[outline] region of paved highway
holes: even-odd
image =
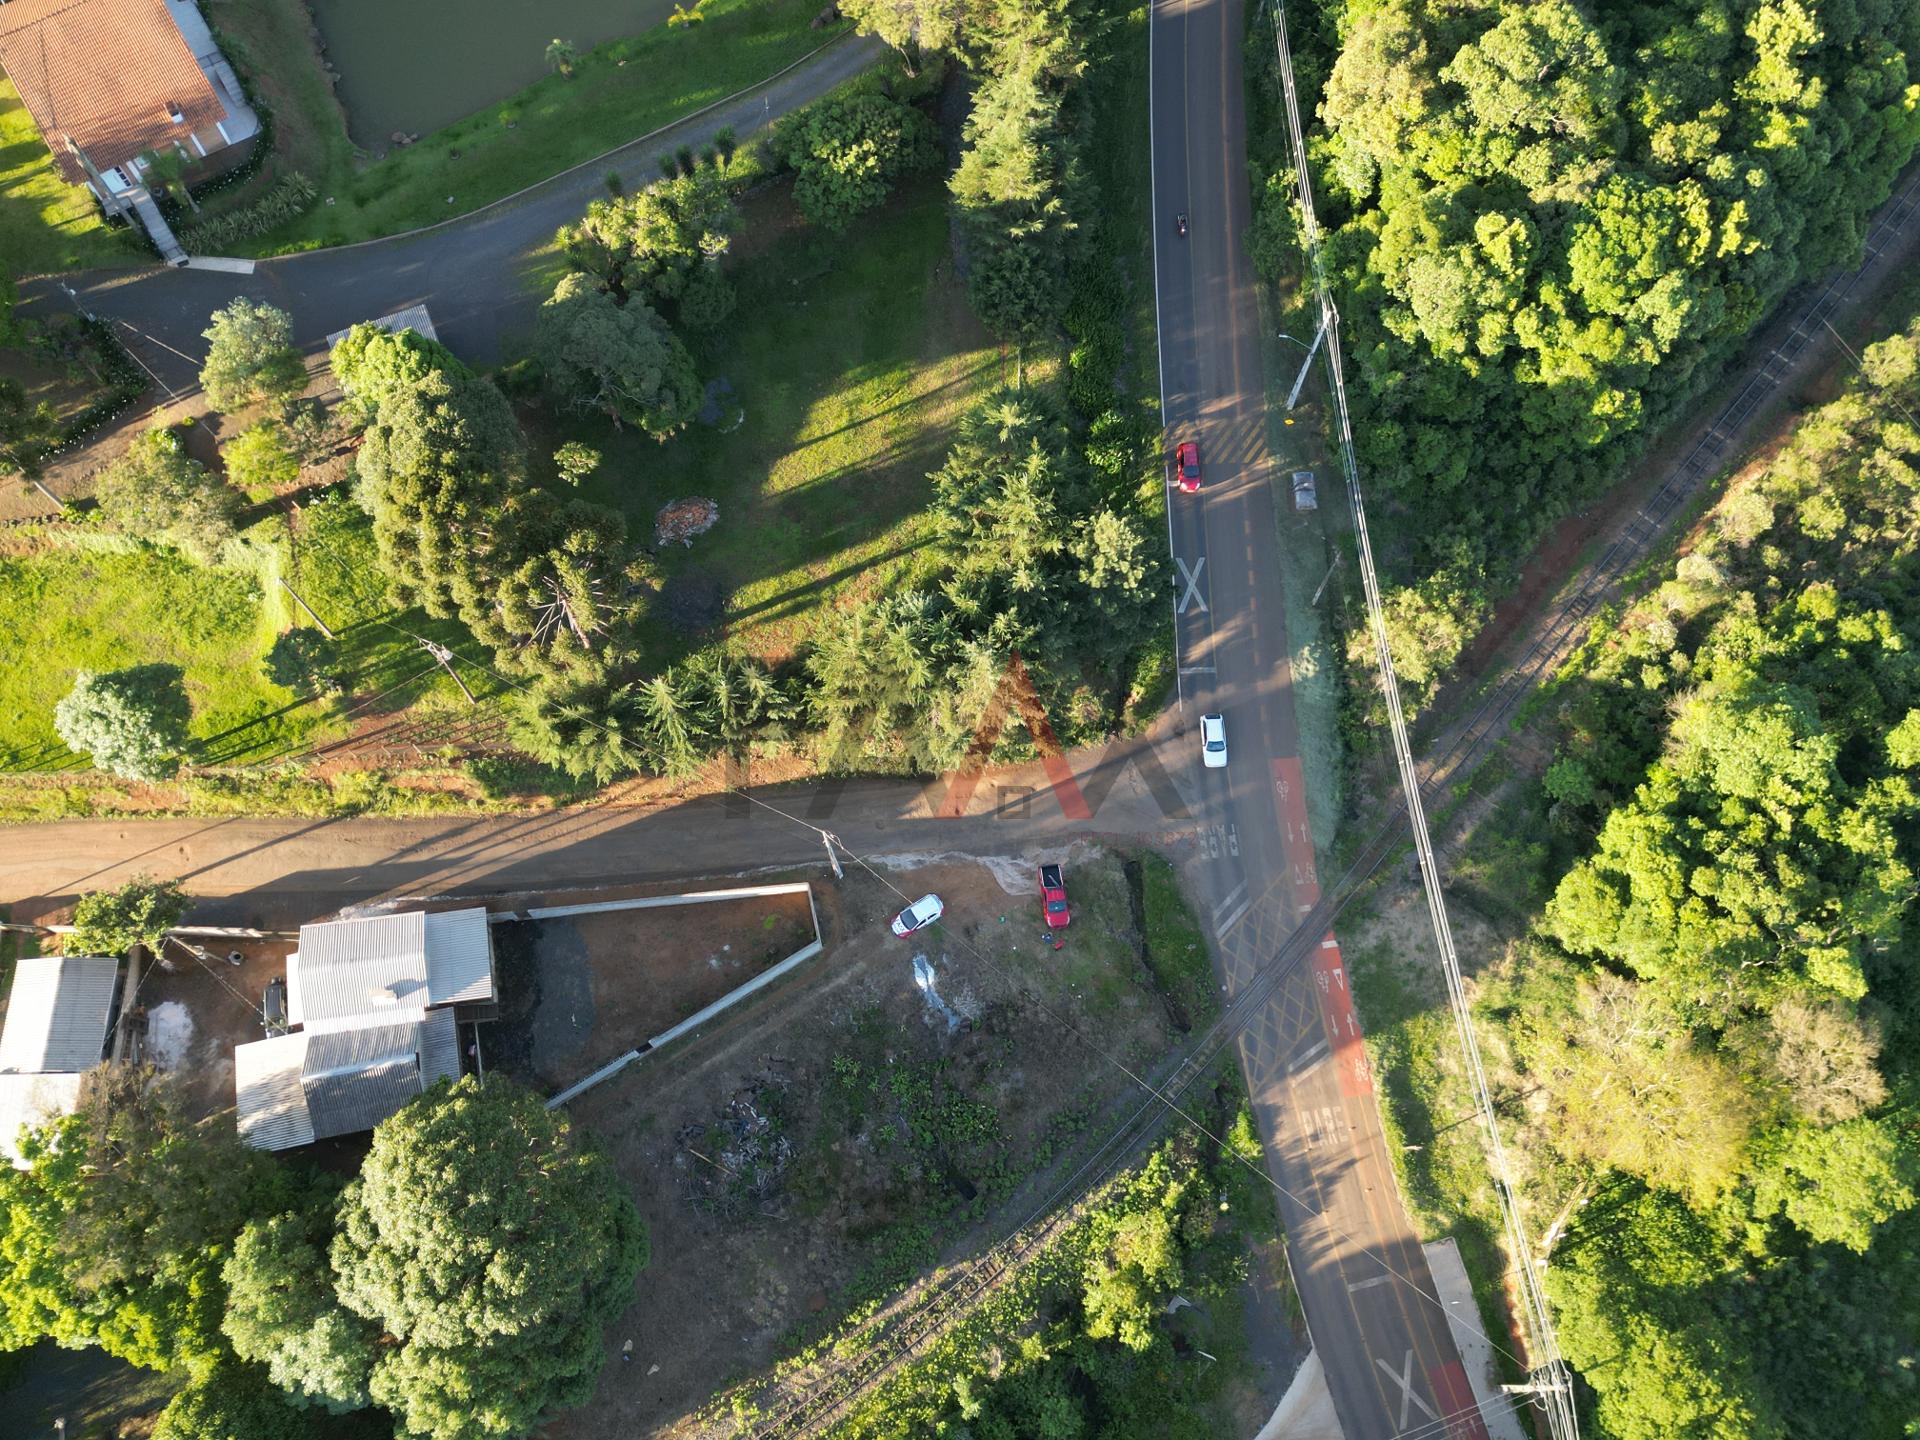
[[[1152,135],[1161,385],[1169,443],[1198,439],[1205,479],[1198,495],[1170,494],[1182,704],[1193,742],[1203,854],[1192,866],[1198,893],[1209,907],[1228,989],[1242,988],[1319,896],[1292,702],[1276,526],[1315,523],[1275,504],[1277,465],[1268,452],[1258,311],[1243,236],[1250,222],[1242,82],[1243,0],[1155,0],[1152,10]],[[1337,940],[1328,934],[1311,965],[1276,991],[1264,1015],[1241,1036],[1241,1057],[1274,1181],[1280,1188],[1291,1264],[1346,1440],[1381,1440],[1416,1433],[1424,1440],[1484,1440],[1485,1434],[1421,1248],[1399,1200]],[[1199,768],[1196,717],[1205,711],[1225,715],[1230,761],[1224,771]],[[1179,212],[1189,217],[1185,238],[1175,228]]]

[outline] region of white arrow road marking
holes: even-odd
[[[1438,1422],[1440,1417],[1414,1390],[1412,1382],[1414,1358],[1413,1352],[1410,1348],[1406,1353],[1405,1363],[1402,1371],[1397,1374],[1385,1359],[1376,1358],[1376,1364],[1402,1389],[1403,1401],[1397,1428],[1403,1430],[1408,1426],[1410,1405],[1416,1405],[1430,1420]]]
[[[1176,614],[1185,614],[1189,603],[1196,604],[1200,613],[1207,613],[1209,608],[1200,592],[1199,579],[1207,558],[1201,555],[1190,568],[1184,558],[1176,557],[1176,563],[1185,587],[1176,607]]]

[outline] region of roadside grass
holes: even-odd
[[[1363,1020],[1369,1061],[1378,1082],[1384,1137],[1411,1220],[1423,1242],[1454,1238],[1474,1292],[1482,1329],[1489,1336],[1502,1337],[1509,1331],[1501,1285],[1508,1268],[1501,1242],[1502,1224],[1472,1095],[1457,1062],[1458,1039],[1448,1005],[1431,969],[1419,970],[1396,959],[1390,939],[1347,949],[1356,1003]],[[1500,1362],[1509,1381],[1523,1378],[1502,1348]]]
[[[11,81],[0,75],[0,263],[10,277],[20,277],[88,266],[138,263],[144,252],[126,231],[108,226],[87,189],[68,184],[60,174],[38,128]]]
[[[885,207],[864,218],[857,234],[837,237],[800,223],[783,182],[750,195],[734,271],[740,294],[733,318],[709,335],[692,337],[701,375],[728,382],[743,416],[732,430],[697,424],[663,445],[592,415],[535,410],[526,416],[536,455],[547,456],[564,441],[580,440],[601,451],[603,462],[581,487],[585,497],[626,511],[635,541],[650,544],[655,512],[669,500],[698,495],[719,503],[719,524],[687,548],[664,549],[659,558],[669,601],[679,588],[715,583],[726,597],[722,619],[729,649],[779,660],[795,653],[827,609],[885,593],[934,571],[928,473],[939,464],[955,421],[993,386],[1013,381],[1013,366],[972,317],[948,252],[949,225],[944,187],[933,177],[903,187]],[[647,636],[651,661],[669,662],[710,637],[671,625],[657,612]]]
[[[311,150],[329,160],[321,202],[292,224],[239,248],[249,255],[265,256],[366,240],[453,218],[523,189],[770,76],[846,30],[846,26],[810,27],[821,8],[816,0],[705,0],[698,25],[660,26],[581,55],[571,78],[554,75],[354,172],[335,163],[345,128],[335,137],[304,79],[292,106],[325,142]],[[256,29],[264,62],[314,70],[314,80],[326,90],[310,45],[297,52],[287,23]],[[225,0],[234,11],[254,0]]]
[[[1177,871],[1171,862],[1154,852],[1140,852],[1133,862],[1140,868],[1140,892],[1146,960],[1161,989],[1174,1001],[1189,1028],[1210,1021],[1219,1010],[1219,1001],[1205,937],[1179,888]]]

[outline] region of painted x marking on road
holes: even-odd
[[[1408,1423],[1410,1406],[1416,1406],[1431,1420],[1437,1422],[1441,1417],[1416,1392],[1413,1387],[1414,1351],[1407,1349],[1403,1371],[1396,1373],[1384,1359],[1376,1358],[1375,1363],[1401,1390],[1403,1397],[1397,1429],[1405,1430]]]
[[[1176,563],[1185,587],[1176,606],[1176,614],[1185,614],[1190,603],[1196,604],[1200,613],[1207,613],[1209,608],[1206,601],[1201,594],[1199,580],[1207,558],[1201,555],[1190,568],[1185,558],[1176,557]]]

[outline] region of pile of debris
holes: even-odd
[[[739,1089],[713,1122],[688,1124],[677,1133],[676,1167],[681,1173],[681,1190],[695,1206],[730,1219],[752,1214],[775,1215],[771,1205],[794,1150],[778,1115],[785,1081],[769,1074]]]
[[[694,538],[710,529],[719,519],[718,503],[702,496],[670,501],[657,512],[655,526],[655,547],[677,542],[689,547]]]

